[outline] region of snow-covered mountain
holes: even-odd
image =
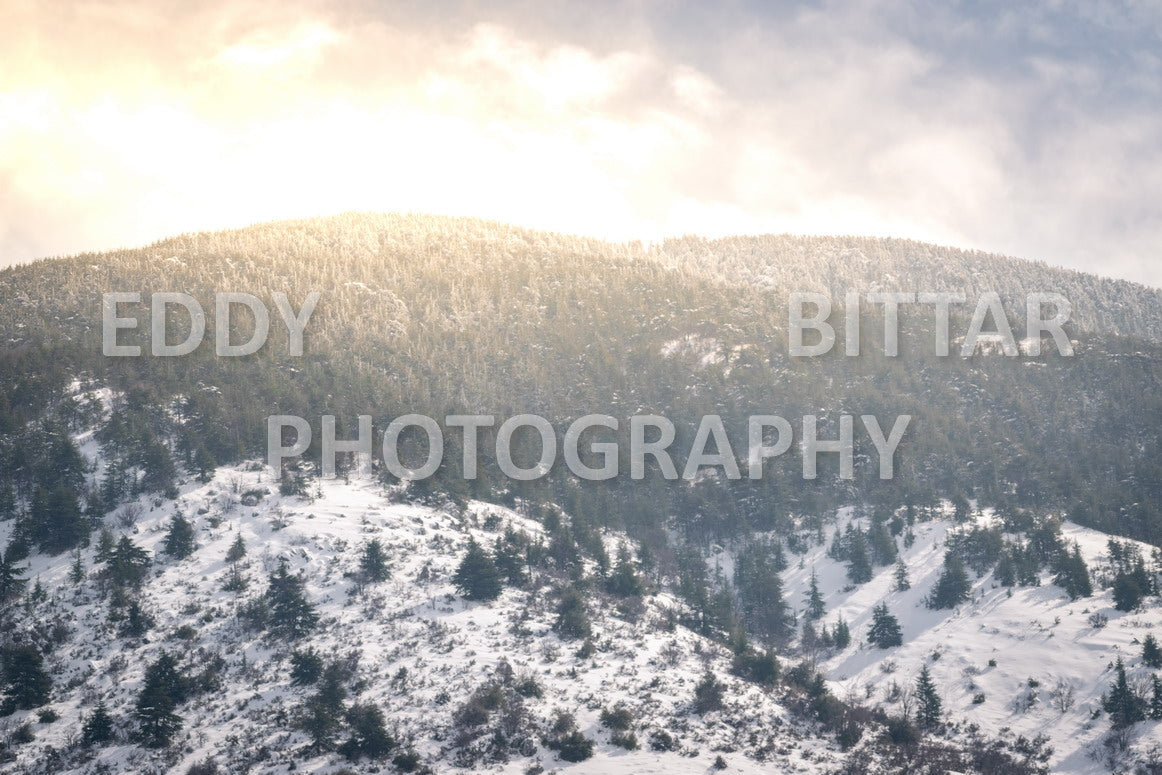
[[[1040,586],[1001,587],[993,570],[973,579],[970,599],[952,609],[931,610],[924,604],[942,571],[948,533],[967,530],[970,525],[953,523],[949,509],[939,518],[915,525],[913,545],[900,551],[911,588],[897,592],[894,566],[881,567],[868,583],[851,588],[844,564],[827,556],[827,544],[812,546],[784,574],[788,600],[801,605],[814,571],[828,607],[824,622],[843,617],[857,637],[848,649],[821,651],[820,667],[837,695],[900,711],[900,687],[911,688],[922,666],[928,665],[950,718],[963,725],[975,724],[995,735],[1006,729],[1030,738],[1045,734],[1053,749],[1052,772],[1093,773],[1116,770],[1137,759],[1157,760],[1162,741],[1162,722],[1147,720],[1134,726],[1127,740],[1110,741],[1110,721],[1101,703],[1114,681],[1116,660],[1120,657],[1142,696],[1149,696],[1151,676],[1159,671],[1143,663],[1141,645],[1148,634],[1162,638],[1162,607],[1155,598],[1133,611],[1118,611],[1110,584],[1114,577],[1109,550],[1111,536],[1067,522],[1061,527],[1064,541],[1078,545],[1095,581],[1094,595],[1072,600],[1047,571],[1040,573]],[[900,621],[904,644],[886,649],[873,648],[860,637],[870,625],[872,607],[884,601]],[[998,524],[998,518],[987,510],[973,518],[972,524]],[[1117,540],[1136,547],[1149,559],[1155,549],[1149,545]],[[1128,743],[1130,750],[1112,752],[1107,742]],[[849,509],[838,515],[844,526],[852,517]],[[730,562],[725,550],[717,555],[720,566]]]
[[[3,720],[5,772],[178,772],[210,761],[226,772],[340,772],[350,765],[336,753],[313,753],[295,722],[311,686],[293,686],[289,654],[309,649],[350,666],[350,698],[384,708],[397,753],[414,754],[420,767],[528,772],[561,767],[562,761],[543,741],[561,711],[572,715],[581,733],[597,743],[592,757],[571,767],[570,772],[703,772],[719,758],[735,771],[823,772],[842,759],[839,749],[789,714],[774,694],[729,676],[729,650],[672,623],[678,603],[666,593],[651,596],[643,609],[621,613],[597,592],[587,608],[593,632],[587,639],[564,640],[553,631],[552,580],[537,573],[523,589],[507,588],[495,602],[470,602],[457,595],[450,580],[469,540],[489,545],[509,529],[540,541],[542,524],[503,507],[475,502],[462,510],[405,504],[374,481],[320,481],[308,498],[281,496],[268,468],[253,463],[218,469],[207,482],[187,482],[173,501],[149,496],[124,504],[107,518],[108,530],[141,546],[154,561],[136,599],[150,622],[146,634],[129,638],[110,612],[110,585],[100,579],[99,546],[51,557],[38,553],[19,565],[30,589],[25,605],[9,611],[11,629],[45,636],[50,643],[45,668],[53,683],[51,702],[34,710],[19,711]],[[168,652],[190,673],[213,666],[215,685],[180,707],[181,730],[160,753],[134,744],[134,711],[146,666]],[[287,643],[255,630],[240,615],[282,560],[301,577],[321,622],[311,637]],[[494,718],[474,729],[460,718],[473,694],[492,686],[505,687],[503,712],[511,714],[508,745],[493,740]],[[719,676],[729,696],[722,709],[703,716],[693,712],[694,687],[708,670]],[[180,561],[166,554],[165,539],[173,514],[184,514],[195,527],[196,551]],[[81,744],[79,731],[100,700],[115,718],[115,737],[103,746]],[[358,579],[360,549],[373,539],[383,544],[391,578],[376,584]],[[248,552],[236,563],[247,589],[224,590],[233,575],[227,553],[240,537]],[[95,478],[104,468],[90,431],[75,438]],[[621,745],[608,742],[618,731],[601,725],[601,711],[627,710]],[[15,523],[0,525],[6,544]],[[610,534],[612,552],[627,540]],[[19,730],[33,739],[14,745]],[[107,405],[109,391],[94,394]]]
[[[185,479],[174,499],[146,495],[122,504],[105,518],[101,537],[87,547],[53,556],[35,553],[12,566],[24,580],[24,593],[5,607],[6,627],[16,643],[33,643],[45,654],[42,669],[52,682],[43,704],[11,713],[0,722],[4,772],[41,773],[490,771],[604,773],[837,772],[851,766],[851,755],[802,705],[810,694],[787,683],[762,683],[737,677],[729,645],[678,624],[685,604],[666,591],[666,581],[642,571],[646,594],[636,605],[583,580],[600,574],[593,558],[583,559],[570,584],[585,590],[586,637],[568,637],[555,627],[563,575],[534,568],[527,583],[485,603],[466,600],[452,581],[470,543],[489,547],[507,534],[544,546],[544,521],[492,503],[418,505],[374,481],[318,480],[306,497],[282,494],[269,468],[256,461],[218,469],[204,481]],[[314,747],[304,719],[319,682],[296,679],[296,660],[308,653],[342,668],[343,707],[374,705],[382,710],[393,745],[385,757],[352,757]],[[192,687],[176,709],[181,722],[166,747],[142,744],[141,700],[148,670],[167,654]],[[251,611],[283,564],[299,578],[319,623],[302,637],[280,637],[254,623]],[[978,619],[968,610],[957,616],[905,616],[908,646],[894,654],[903,672],[949,633]],[[840,593],[842,567],[811,552],[803,558],[832,589],[827,603],[861,629],[869,603],[880,598],[879,577],[859,595]],[[825,662],[837,690],[872,681],[887,655],[856,645]],[[110,581],[109,537],[129,540],[151,559],[141,584],[123,590]],[[979,658],[980,639],[962,654],[955,642],[942,646],[941,691],[958,700],[964,679],[951,680],[942,668]],[[944,524],[921,525],[911,557],[920,587]],[[376,583],[360,571],[361,553],[372,540],[383,547],[390,577]],[[91,428],[73,436],[92,480],[106,469]],[[193,552],[179,560],[167,543],[176,514],[193,526]],[[113,719],[107,740],[85,739],[99,704]],[[1011,603],[1016,617],[1056,598],[1048,588]],[[602,538],[610,556],[637,554],[634,543],[611,531]],[[594,743],[583,757],[559,749],[562,731]],[[871,750],[882,735],[882,719],[867,716],[859,733]],[[722,698],[700,706],[697,687],[710,675]],[[1005,675],[1035,673],[1029,659],[1013,659],[997,670]],[[790,646],[776,656],[786,673],[802,656]],[[112,393],[102,388],[87,395],[108,410]],[[0,522],[0,537],[11,545],[15,521]],[[1065,758],[1072,771],[1089,771],[1086,759]],[[792,586],[803,579],[802,568],[785,573]],[[860,767],[884,757],[869,749]],[[1089,708],[1079,674],[1079,708]],[[987,715],[986,728],[998,727],[999,715]]]
[[[1162,707],[1162,655],[1153,632],[1162,581],[1162,390],[1158,292],[1016,261],[896,241],[762,238],[675,241],[649,250],[465,219],[353,214],[174,238],[147,248],[44,262],[0,273],[0,770],[22,773],[445,772],[692,772],[977,773],[995,775],[1151,770]],[[839,413],[915,417],[892,479],[879,479],[867,440],[856,439],[854,481],[837,476],[828,456],[817,480],[801,477],[802,447],[794,443],[760,480],[732,481],[707,469],[690,481],[660,475],[582,483],[559,462],[541,481],[503,477],[494,429],[481,432],[480,477],[466,477],[452,448],[432,478],[405,486],[380,464],[373,480],[319,478],[321,431],[299,460],[276,472],[264,466],[269,415],[337,416],[341,437],[352,438],[356,416],[541,413],[560,434],[581,414],[664,414],[676,424],[675,461],[681,470],[700,417],[719,414],[729,435],[744,437],[749,416],[817,414],[832,439]],[[1005,356],[988,340],[968,357],[930,357],[931,315],[907,312],[899,359],[881,352],[875,313],[863,325],[867,357],[798,359],[787,354],[787,292],[898,288],[973,293],[1058,287],[1077,296],[1079,316],[1067,331],[1076,355]],[[208,311],[223,290],[301,301],[322,292],[300,357],[280,328],[253,357],[216,357],[211,325],[202,346],[184,358],[103,356],[101,292],[189,292]],[[152,314],[146,303],[131,308],[144,343]],[[968,322],[962,309],[949,322],[958,337]]]

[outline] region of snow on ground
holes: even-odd
[[[558,708],[573,712],[583,733],[598,742],[594,759],[570,765],[539,744],[532,756],[490,765],[497,772],[523,772],[537,762],[547,770],[578,773],[705,773],[720,754],[735,772],[819,772],[839,761],[839,752],[791,719],[773,695],[728,676],[725,649],[668,622],[669,596],[655,595],[636,622],[620,618],[603,595],[588,593],[596,654],[580,657],[577,642],[562,642],[550,628],[556,613],[546,578],[537,578],[529,591],[508,588],[494,604],[469,603],[454,596],[450,578],[470,537],[490,545],[506,526],[535,535],[541,525],[500,507],[475,502],[462,514],[389,501],[383,488],[370,482],[325,481],[310,500],[280,496],[267,469],[254,465],[220,469],[208,484],[184,484],[177,502],[145,498],[112,514],[107,521],[154,555],[153,574],[142,590],[144,606],[157,618],[144,643],[119,637],[108,619],[108,603],[98,593],[92,547],[81,552],[90,576],[77,588],[68,579],[72,555],[30,557],[26,577],[46,590],[48,599],[26,614],[26,623],[63,624],[69,634],[46,660],[55,685],[51,706],[61,719],[37,724],[36,711],[20,712],[5,721],[9,728],[31,719],[36,740],[18,747],[17,771],[120,772],[184,772],[189,764],[213,756],[230,771],[289,773],[295,751],[298,771],[331,772],[347,765],[338,755],[301,758],[307,739],[291,722],[309,688],[290,686],[288,657],[292,647],[246,629],[235,615],[243,601],[264,591],[267,576],[283,557],[308,579],[308,592],[323,618],[319,632],[295,647],[313,646],[333,657],[358,651],[360,698],[381,704],[394,735],[438,772],[452,768],[453,712],[506,661],[518,675],[533,674],[545,690],[525,704],[542,727]],[[186,722],[175,746],[163,753],[147,752],[124,741],[99,750],[88,760],[74,748],[81,719],[103,698],[127,732],[145,666],[164,648],[204,665],[219,654],[227,663],[224,689],[199,696],[179,709]],[[393,578],[358,592],[352,577],[362,545],[375,537],[388,549]],[[598,720],[601,710],[621,703],[635,714],[641,750],[629,751],[613,746]],[[175,508],[196,523],[199,548],[191,557],[177,562],[161,553],[166,526]],[[689,711],[694,687],[708,665],[729,685],[727,709],[697,717]],[[245,594],[224,592],[226,550],[240,533],[248,546]],[[676,752],[650,751],[649,736],[661,728],[679,740]],[[52,751],[67,752],[63,768]]]
[[[850,590],[845,565],[826,556],[831,537],[801,557],[788,553],[790,568],[783,573],[788,604],[801,610],[813,568],[828,604],[824,622],[830,624],[841,614],[850,625],[853,645],[819,664],[836,694],[899,711],[899,704],[885,701],[890,685],[912,686],[922,665],[928,664],[950,720],[979,724],[988,735],[1006,728],[1027,736],[1048,735],[1055,752],[1051,770],[1056,773],[1095,773],[1109,770],[1091,755],[1102,748],[1101,741],[1111,727],[1108,717],[1092,718],[1112,680],[1115,659],[1122,657],[1133,680],[1148,682],[1151,671],[1142,666],[1140,641],[1148,632],[1162,638],[1162,605],[1150,598],[1143,610],[1127,613],[1115,610],[1110,590],[1095,585],[1095,596],[1073,601],[1043,573],[1041,586],[1004,589],[989,574],[975,581],[972,600],[953,610],[929,610],[922,601],[940,576],[950,522],[942,519],[916,524],[914,546],[901,550],[909,570],[911,589],[895,593],[892,566],[880,567],[871,582]],[[901,623],[904,645],[883,651],[865,643],[872,607],[883,600]],[[1106,534],[1066,522],[1062,531],[1066,542],[1077,541],[1091,572],[1108,564]],[[1162,742],[1162,723],[1148,721],[1135,726],[1135,748],[1142,752]],[[1095,627],[1088,621],[1095,612],[1109,617],[1107,627]],[[850,511],[842,512],[838,521],[840,528],[850,520]],[[1145,558],[1149,559],[1152,546],[1141,544]],[[1071,692],[1073,702],[1063,701],[1056,698]]]
[[[280,496],[267,468],[253,463],[218,470],[210,483],[184,483],[177,502],[148,497],[117,509],[106,522],[151,552],[155,563],[142,600],[157,620],[143,643],[118,636],[96,578],[93,547],[81,553],[89,577],[77,587],[69,579],[72,555],[30,557],[25,575],[47,598],[23,614],[25,623],[60,628],[65,638],[47,660],[55,683],[51,706],[61,719],[39,724],[35,710],[0,720],[0,733],[31,720],[36,740],[19,747],[14,772],[183,772],[189,764],[212,756],[228,767],[246,761],[252,773],[288,773],[297,755],[299,771],[334,772],[347,765],[334,755],[303,758],[306,738],[292,722],[309,689],[289,685],[291,648],[311,645],[336,658],[358,651],[360,688],[351,696],[383,706],[394,736],[439,772],[454,767],[453,714],[476,688],[492,679],[503,660],[519,675],[533,675],[545,694],[525,702],[536,723],[543,727],[558,709],[573,712],[583,733],[598,742],[594,758],[572,765],[538,744],[533,754],[487,765],[495,772],[522,773],[532,765],[569,773],[705,773],[720,754],[734,772],[822,772],[842,756],[832,744],[793,720],[772,694],[729,677],[724,648],[671,623],[676,601],[664,593],[649,598],[644,613],[628,618],[595,589],[587,592],[597,652],[585,657],[550,631],[555,614],[550,578],[538,576],[526,591],[508,588],[494,604],[468,603],[455,595],[450,579],[470,537],[489,545],[508,527],[539,537],[541,524],[498,506],[474,502],[462,513],[395,502],[388,491],[370,482],[324,481],[307,499]],[[842,509],[821,544],[788,558],[792,566],[783,573],[787,603],[800,609],[813,570],[826,597],[828,625],[841,614],[850,626],[854,643],[841,653],[824,653],[820,666],[838,697],[899,710],[888,698],[892,685],[911,686],[922,664],[929,665],[951,720],[979,724],[985,733],[1047,734],[1055,751],[1053,772],[1086,774],[1107,771],[1094,756],[1110,726],[1104,714],[1094,718],[1119,656],[1136,682],[1149,681],[1150,671],[1141,666],[1140,641],[1149,631],[1162,636],[1162,609],[1154,599],[1136,613],[1120,613],[1099,584],[1093,597],[1072,602],[1044,573],[1041,587],[1002,589],[988,575],[976,580],[972,600],[951,611],[929,611],[922,602],[940,574],[949,519],[916,523],[914,545],[903,550],[912,589],[895,592],[892,566],[879,568],[870,583],[850,589],[844,565],[825,556],[833,531],[852,521],[854,509]],[[165,753],[146,752],[123,741],[85,756],[74,747],[81,719],[103,698],[127,732],[145,665],[165,649],[204,663],[219,655],[227,662],[225,689],[198,697],[179,710],[186,722],[178,744]],[[323,620],[318,634],[293,647],[246,629],[236,615],[246,599],[260,595],[281,558],[304,575]],[[360,590],[352,577],[361,547],[375,537],[389,552],[392,579]],[[871,608],[883,600],[901,621],[905,645],[882,651],[864,643]],[[708,666],[730,686],[726,710],[699,717],[688,710],[694,686]],[[160,552],[167,522],[176,509],[195,523],[199,547],[192,557],[178,562]],[[597,720],[602,709],[621,704],[635,713],[641,750],[618,749]],[[1105,568],[1108,535],[1066,522],[1064,539],[1078,542],[1091,570]],[[226,551],[239,533],[248,544],[246,593],[225,592]],[[732,548],[713,545],[707,562],[726,579],[733,577]],[[1162,743],[1162,724],[1147,722],[1135,726],[1135,749]],[[650,751],[649,736],[662,729],[679,740],[676,752]],[[89,432],[75,438],[99,477],[99,448]],[[98,389],[81,397],[108,412],[112,394]],[[626,538],[612,532],[604,537],[611,558]],[[1108,616],[1108,626],[1094,627],[1091,614]],[[13,523],[0,523],[0,538],[6,542]]]

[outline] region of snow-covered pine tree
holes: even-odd
[[[898,557],[894,572],[894,589],[896,592],[909,590],[911,586],[907,566],[902,557]]]
[[[832,637],[835,648],[842,650],[850,646],[851,638],[849,627],[847,623],[843,617],[839,615],[832,631]]]
[[[968,598],[972,586],[963,562],[957,553],[950,550],[945,553],[943,570],[938,580],[932,590],[926,602],[929,608],[936,609],[946,609],[955,607]]]
[[[563,639],[572,640],[587,638],[591,631],[587,608],[584,598],[571,586],[563,590],[557,612],[557,618],[553,626],[554,631]]]
[[[346,712],[346,720],[350,727],[350,737],[338,747],[338,752],[354,762],[364,757],[375,760],[385,758],[396,744],[386,730],[384,714],[378,706],[372,703],[354,703]]]
[[[819,587],[817,573],[812,569],[809,588],[805,595],[805,616],[808,621],[817,621],[823,618],[826,609],[824,600]]]
[[[241,534],[238,533],[228,550],[225,556],[226,562],[233,563],[237,563],[246,556],[247,550],[246,544]]]
[[[868,553],[867,541],[864,533],[857,529],[852,532],[848,542],[848,565],[847,572],[849,580],[854,584],[864,584],[872,579],[872,568]]]
[[[1143,663],[1147,666],[1154,669],[1162,668],[1162,651],[1157,640],[1152,633],[1148,633],[1143,639],[1142,648],[1142,655]]]
[[[183,559],[191,555],[196,550],[195,535],[193,525],[182,514],[174,514],[171,518],[168,530],[164,540],[164,549],[165,553],[176,559]]]
[[[390,575],[386,554],[382,542],[378,539],[372,539],[365,545],[360,558],[360,569],[365,578],[369,581],[375,583],[387,580]]]
[[[933,729],[939,725],[942,717],[942,704],[937,690],[927,665],[924,664],[918,677],[916,687],[916,700],[917,704],[916,719],[918,726],[923,729],[929,730]]]
[[[868,632],[868,642],[878,648],[884,649],[902,645],[902,634],[898,620],[889,611],[886,603],[882,602],[873,608],[872,613],[873,619]]]
[[[1145,715],[1142,699],[1137,695],[1129,685],[1123,661],[1119,657],[1115,666],[1115,679],[1108,692],[1103,698],[1103,707],[1110,717],[1114,729],[1123,729],[1143,720]]]
[[[469,600],[489,601],[497,598],[502,590],[502,583],[499,571],[491,554],[474,540],[470,540],[465,556],[461,561],[453,577],[453,582],[462,595]]]
[[[138,722],[137,737],[145,747],[159,748],[168,746],[174,737],[182,729],[183,719],[176,712],[177,707],[184,702],[188,694],[189,686],[187,679],[181,674],[175,658],[164,650],[158,658],[146,668],[144,682],[136,703],[136,717]]]
[[[300,637],[312,631],[318,625],[318,615],[313,604],[306,597],[304,580],[301,576],[289,574],[287,562],[284,558],[269,579],[269,586],[266,593],[266,600],[270,609],[269,625],[271,630],[280,636],[292,639]]]
[[[93,712],[83,719],[81,733],[81,744],[86,747],[111,740],[114,732],[114,721],[104,701],[100,700]]]
[[[26,710],[39,707],[48,702],[52,686],[51,679],[44,669],[42,656],[37,648],[30,644],[10,644],[0,651],[0,662],[3,668],[3,683],[6,688],[4,700],[0,705],[0,715],[8,715],[18,710]]]

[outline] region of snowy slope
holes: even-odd
[[[476,688],[492,678],[501,659],[519,675],[532,674],[544,688],[544,697],[525,701],[535,726],[544,726],[558,708],[573,712],[583,733],[599,742],[593,760],[569,765],[539,744],[532,756],[492,765],[497,772],[525,772],[532,765],[575,773],[703,773],[720,754],[735,772],[819,772],[839,760],[839,752],[792,721],[774,696],[728,676],[728,655],[722,647],[667,623],[668,596],[650,597],[645,614],[633,623],[620,619],[595,592],[589,599],[597,654],[580,659],[577,642],[564,643],[549,629],[555,615],[543,577],[526,590],[507,589],[495,604],[473,604],[454,597],[450,577],[470,536],[490,544],[506,524],[535,535],[540,525],[499,507],[476,503],[461,515],[389,501],[382,488],[369,482],[324,482],[313,501],[280,497],[266,469],[255,465],[220,469],[211,483],[184,485],[178,501],[140,500],[141,516],[125,532],[154,555],[153,577],[144,585],[143,604],[157,619],[144,644],[119,637],[107,620],[108,605],[97,593],[92,547],[82,553],[90,576],[76,588],[68,579],[72,556],[32,556],[26,576],[47,591],[47,599],[20,615],[27,622],[61,622],[69,636],[46,660],[56,686],[50,706],[61,719],[37,724],[35,711],[20,712],[3,722],[8,730],[30,719],[36,740],[16,748],[19,758],[6,772],[184,772],[187,765],[213,757],[230,772],[337,771],[347,764],[339,755],[304,755],[307,738],[290,723],[308,689],[290,686],[287,645],[246,630],[234,614],[243,600],[264,590],[267,576],[283,556],[308,578],[308,592],[322,616],[320,631],[295,647],[311,645],[332,656],[358,654],[359,699],[380,703],[394,735],[437,772],[453,766],[453,713]],[[202,664],[218,653],[227,663],[224,690],[201,695],[179,709],[186,722],[176,744],[163,752],[146,751],[125,741],[87,753],[75,746],[81,719],[103,698],[127,732],[145,665],[164,648]],[[348,574],[356,568],[359,549],[371,537],[380,538],[390,553],[392,579],[359,592]],[[190,558],[175,562],[160,552],[166,525],[175,508],[196,522],[199,548]],[[609,732],[598,725],[600,710],[620,703],[635,713],[641,750],[630,751],[608,744]],[[707,666],[730,686],[726,709],[702,717],[689,713],[694,687]],[[239,532],[249,546],[245,572],[251,587],[242,595],[222,591],[226,550]],[[664,729],[681,741],[677,752],[651,752],[648,741],[654,729]],[[241,495],[257,489],[265,493],[256,506],[241,506]],[[494,532],[482,528],[488,513],[499,515]],[[124,506],[107,520],[118,527]],[[182,625],[193,625],[197,633],[178,635]]]
[[[879,567],[871,582],[847,591],[846,566],[825,555],[831,534],[822,546],[814,546],[784,573],[787,601],[800,609],[814,568],[827,601],[826,623],[842,615],[851,626],[853,645],[840,653],[829,653],[820,665],[838,697],[854,697],[899,713],[899,704],[885,700],[894,681],[903,687],[912,686],[922,665],[927,664],[939,688],[949,720],[978,724],[987,733],[995,734],[1006,728],[1024,736],[1048,735],[1054,748],[1053,773],[1108,773],[1102,741],[1110,729],[1109,717],[1092,718],[1113,679],[1114,661],[1122,656],[1132,680],[1149,684],[1150,670],[1142,666],[1140,640],[1149,632],[1162,637],[1162,605],[1148,597],[1142,610],[1126,613],[1115,610],[1110,590],[1095,585],[1095,596],[1073,601],[1043,573],[1042,586],[1006,589],[995,584],[991,573],[975,580],[972,600],[953,610],[929,610],[922,602],[940,575],[950,521],[940,519],[916,525],[914,546],[900,550],[909,568],[911,590],[894,592],[893,567]],[[871,608],[883,600],[901,623],[903,646],[881,651],[865,643]],[[1061,530],[1067,543],[1076,540],[1092,573],[1100,576],[1108,565],[1106,534],[1066,522]],[[1147,721],[1134,726],[1133,750],[1141,754],[1162,742],[1162,723]],[[1108,626],[1096,627],[1088,621],[1094,612],[1108,616]],[[838,518],[841,526],[851,519],[849,509]],[[1148,559],[1152,547],[1140,545]],[[973,703],[974,697],[984,694],[983,702]]]

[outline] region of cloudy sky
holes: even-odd
[[[488,216],[532,226],[620,239],[651,239],[680,233],[852,233],[901,236],[1018,255],[1162,286],[1162,8],[1156,3],[730,2],[399,2],[375,1],[0,0],[0,265],[86,250],[142,244],[173,233],[349,210],[399,210]]]

